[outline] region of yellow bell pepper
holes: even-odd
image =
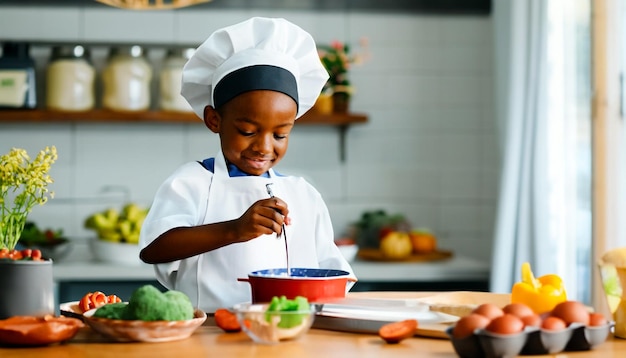
[[[512,288],[511,299],[511,303],[523,303],[530,307],[535,313],[540,314],[550,311],[559,303],[567,300],[566,291],[561,278],[557,275],[553,274],[548,274],[535,279],[531,270],[529,262],[522,263],[522,281],[514,284]]]

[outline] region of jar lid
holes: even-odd
[[[131,45],[127,46],[119,46],[111,48],[109,57],[120,55],[123,55],[133,57],[142,57],[146,55],[146,49],[141,46],[137,45]]]
[[[3,57],[22,58],[29,58],[29,53],[30,47],[29,43],[23,42],[14,42],[11,41],[3,43],[2,52]]]
[[[90,57],[90,53],[89,49],[81,45],[66,45],[62,46],[57,46],[53,47],[52,51],[51,60],[60,59],[75,59],[84,58],[88,59]]]

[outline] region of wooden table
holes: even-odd
[[[420,337],[409,338],[398,344],[387,344],[375,334],[348,333],[315,329],[311,329],[306,335],[295,341],[288,341],[273,345],[263,345],[254,343],[243,333],[225,333],[213,325],[212,319],[208,319],[205,325],[201,327],[189,338],[181,341],[158,343],[117,343],[108,341],[88,328],[84,328],[71,340],[62,344],[33,348],[14,348],[0,347],[0,358],[24,358],[59,357],[63,358],[86,357],[100,358],[129,356],[134,357],[255,357],[279,358],[284,357],[355,357],[363,358],[370,357],[457,357],[449,340]],[[611,337],[591,351],[559,353],[558,357],[600,357],[604,358],[619,357],[626,357],[626,340]],[[411,298],[428,296],[424,293],[410,293],[371,292],[350,294],[355,297]]]
[[[213,326],[201,326],[190,338],[181,341],[161,343],[112,343],[80,338],[90,335],[81,333],[70,342],[58,345],[36,348],[0,348],[0,358],[31,358],[52,357],[69,358],[73,357],[100,358],[129,356],[134,357],[269,357],[273,358],[288,357],[391,357],[457,357],[449,340],[413,337],[395,345],[385,344],[377,335],[369,335],[328,331],[313,329],[298,341],[282,342],[276,345],[261,345],[254,343],[243,333],[225,333]],[[605,358],[626,356],[626,340],[610,338],[592,351],[560,353],[558,357],[600,357]]]

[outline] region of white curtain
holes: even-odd
[[[571,73],[576,71],[572,25],[574,17],[572,0],[498,0],[493,2],[496,76],[495,89],[496,116],[500,129],[502,161],[499,199],[495,230],[490,289],[494,292],[510,292],[512,285],[521,279],[520,269],[523,262],[529,262],[536,276],[553,273],[563,276],[569,294],[577,292],[576,271],[578,215],[576,206],[578,185],[576,178],[577,154],[576,149],[577,135],[576,94]]]

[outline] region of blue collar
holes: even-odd
[[[244,172],[237,167],[233,164],[227,163],[228,172],[230,177],[253,176]],[[215,158],[208,158],[200,162],[204,168],[212,173],[214,173],[215,162]],[[269,178],[269,173],[266,172],[261,175],[263,177]]]

